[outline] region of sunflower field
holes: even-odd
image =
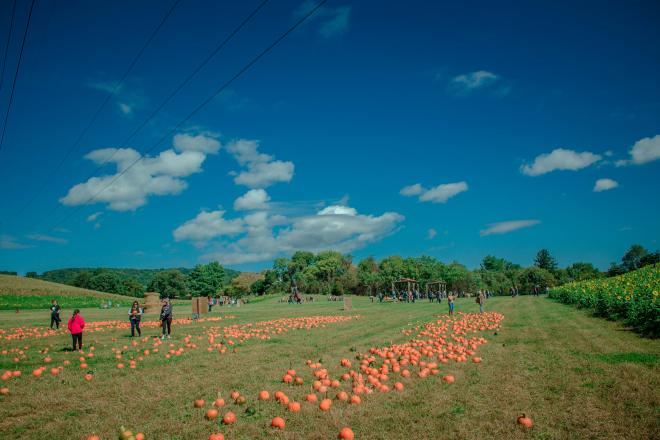
[[[660,305],[658,301],[658,296],[660,292],[660,264],[655,264],[615,277],[569,283],[550,289],[549,296],[563,303],[576,305],[578,307],[593,310],[596,315],[614,320],[622,320],[637,331],[647,336],[656,337],[660,336]]]

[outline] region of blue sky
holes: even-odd
[[[659,236],[660,130],[660,9],[655,2],[459,2],[421,2],[331,1],[162,144],[153,146],[203,100],[296,21],[314,2],[270,1],[204,70],[126,145],[122,142],[258,3],[181,0],[136,65],[64,166],[55,174],[54,169],[169,8],[170,2],[64,2],[37,0],[0,159],[2,209],[0,215],[0,269],[21,271],[88,266],[139,267],[189,266],[214,259],[230,267],[251,271],[270,266],[273,258],[300,250],[336,249],[356,256],[429,255],[474,267],[489,253],[528,265],[539,248],[548,247],[562,265],[588,260],[604,269],[635,242],[656,250]],[[30,2],[19,0],[0,101],[3,117]],[[12,5],[4,1],[0,15],[0,33],[5,39]],[[138,161],[109,187],[116,174]],[[35,202],[22,209],[45,183]],[[106,161],[90,181],[89,174]]]

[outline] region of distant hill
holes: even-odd
[[[67,268],[47,271],[37,277],[38,279],[68,285],[74,285],[74,279],[83,271],[95,272],[101,271],[114,273],[124,280],[133,278],[146,288],[154,277],[160,272],[172,269],[171,268],[153,269],[110,268]],[[236,277],[240,274],[240,272],[229,268],[224,268],[225,274],[224,284],[228,284]],[[173,268],[181,271],[185,276],[193,270],[189,268]]]
[[[135,299],[125,296],[106,293],[30,278],[7,275],[0,275],[0,310],[31,309],[48,308],[52,299],[57,299],[64,309],[91,307],[97,307],[111,300],[113,304],[128,305]]]

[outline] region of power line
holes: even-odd
[[[236,28],[222,40],[192,72],[164,99],[138,127],[134,129],[126,139],[120,143],[118,148],[110,155],[101,162],[83,181],[86,181],[97,174],[107,163],[109,163],[116,154],[119,148],[125,147],[179,92],[231,41],[237,33],[241,31],[247,24],[270,0],[262,0],[260,4],[246,16]],[[57,204],[54,209],[50,211],[46,217],[52,216],[61,206]]]
[[[7,58],[11,37],[13,30],[15,14],[17,0],[14,0],[13,3],[9,30],[8,30],[4,53],[3,58],[3,62],[2,69],[0,75],[0,91],[3,85],[6,66]]]
[[[139,158],[134,161],[118,174],[106,185],[84,202],[79,207],[53,226],[53,229],[61,225],[78,212],[116,182],[120,178],[134,166],[145,158],[147,154],[153,150],[174,134],[178,129],[213,100],[215,98],[273,49],[290,34],[301,25],[310,17],[322,6],[328,1],[326,0],[321,0],[317,5],[303,16],[275,40],[258,54],[232,77],[225,82],[208,97],[197,106],[183,119],[173,128],[169,131],[143,153]]]
[[[0,137],[0,150],[1,152],[6,131],[7,123],[9,115],[11,111],[14,93],[17,80],[20,70],[21,62],[25,44],[27,37],[32,15],[33,10],[36,0],[32,0],[31,3],[28,17],[27,22],[25,29],[19,54],[18,62],[14,76],[8,105],[3,124],[2,133]]]
[[[119,81],[114,84],[114,88],[109,92],[94,113],[82,131],[53,170],[49,172],[42,184],[36,192],[15,214],[17,218],[33,203],[44,190],[51,179],[56,175],[72,153],[78,149],[82,140],[89,130],[94,124],[103,110],[121,88],[126,79],[146,50],[173,12],[181,0],[175,0],[161,20],[158,25],[151,33],[129,65],[121,77]]]

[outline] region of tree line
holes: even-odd
[[[537,251],[532,267],[525,267],[491,255],[484,257],[479,268],[472,270],[457,262],[444,263],[431,256],[412,257],[388,256],[379,261],[372,257],[368,257],[354,264],[351,256],[332,251],[315,254],[299,250],[290,258],[279,258],[274,261],[272,268],[262,272],[263,278],[256,280],[250,287],[250,293],[259,295],[264,293],[285,294],[295,285],[302,294],[342,294],[373,295],[390,292],[392,282],[402,278],[411,278],[417,280],[421,291],[425,291],[428,283],[435,281],[445,281],[448,290],[456,292],[474,292],[487,289],[496,295],[506,295],[513,286],[521,293],[530,293],[535,286],[550,287],[571,282],[618,275],[660,261],[660,253],[649,252],[639,245],[633,245],[623,256],[620,264],[614,262],[608,271],[602,272],[588,262],[577,262],[560,269],[555,259],[547,249]]]
[[[388,256],[379,261],[370,256],[355,264],[352,256],[333,251],[315,253],[304,251],[295,252],[290,258],[276,258],[271,267],[259,273],[243,272],[225,268],[217,262],[197,265],[192,269],[66,269],[46,272],[41,276],[29,271],[28,276],[104,292],[140,297],[147,291],[159,292],[163,297],[180,298],[227,295],[233,297],[269,294],[288,294],[294,285],[303,294],[341,294],[371,295],[390,292],[391,282],[404,277],[417,280],[421,291],[425,291],[429,282],[445,281],[448,290],[456,292],[473,292],[486,289],[497,295],[506,295],[513,286],[521,293],[529,293],[535,286],[550,287],[566,283],[622,274],[660,261],[660,252],[650,252],[637,243],[629,248],[618,263],[612,263],[607,271],[601,272],[589,262],[577,262],[560,269],[555,259],[547,249],[537,251],[532,267],[525,267],[492,255],[484,257],[479,267],[472,270],[457,262],[444,263],[431,256],[412,257]]]

